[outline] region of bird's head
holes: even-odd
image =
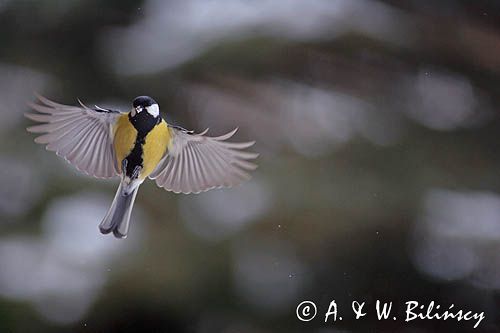
[[[131,116],[134,117],[142,112],[146,112],[155,118],[159,116],[159,107],[156,101],[150,97],[148,96],[137,96],[133,101],[133,108],[131,112]]]

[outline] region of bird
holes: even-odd
[[[96,106],[89,107],[79,100],[77,106],[66,105],[55,102],[35,93],[37,100],[27,104],[33,111],[24,115],[38,124],[27,127],[27,131],[38,135],[34,141],[45,146],[46,150],[53,151],[85,174],[102,179],[120,177],[120,182],[110,208],[99,225],[100,232],[104,234],[112,233],[117,238],[126,238],[129,231],[131,213],[140,185],[148,178],[155,181],[158,186],[175,193],[198,193],[217,188],[234,186],[250,179],[250,172],[258,168],[254,161],[260,154],[246,150],[256,142],[227,142],[239,128],[220,136],[211,137],[207,135],[208,129],[198,133],[168,123],[161,115],[158,103],[150,96],[139,96],[132,100],[132,108],[125,112]]]

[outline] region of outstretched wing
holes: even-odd
[[[29,132],[42,134],[35,139],[36,143],[47,145],[46,150],[55,151],[57,155],[62,156],[79,170],[89,175],[100,178],[110,178],[118,175],[114,154],[114,149],[112,143],[112,127],[116,120],[122,113],[97,107],[93,110],[80,102],[81,106],[70,106],[59,104],[37,95],[40,104],[29,103],[29,105],[36,113],[26,113],[26,117],[41,124],[26,128]]]
[[[177,127],[169,127],[171,134],[171,142],[167,153],[149,177],[156,180],[157,185],[175,193],[197,193],[215,188],[233,186],[251,178],[247,172],[256,169],[257,165],[248,161],[257,158],[258,154],[245,151],[243,150],[250,147],[256,142],[245,142],[239,143],[227,142],[226,140],[233,136],[237,129],[218,137],[211,137],[205,136],[208,129],[199,134]]]

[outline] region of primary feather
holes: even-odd
[[[110,178],[118,175],[118,170],[115,162],[112,133],[112,126],[121,113],[117,111],[99,109],[95,110],[87,107],[83,104],[79,107],[60,104],[41,96],[37,96],[41,104],[30,103],[29,105],[36,113],[26,113],[25,117],[42,124],[29,127],[27,131],[43,135],[36,137],[35,142],[46,145],[47,150],[54,151],[84,173],[99,178]]]
[[[216,188],[233,186],[251,178],[247,171],[256,169],[257,165],[248,161],[257,158],[259,154],[243,151],[252,146],[255,142],[234,143],[225,141],[234,135],[237,129],[219,137],[209,137],[205,135],[208,129],[199,134],[176,127],[170,127],[172,140],[166,155],[160,162],[149,178],[156,180],[157,185],[175,193],[197,193]]]

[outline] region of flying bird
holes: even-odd
[[[28,104],[36,112],[25,114],[26,117],[40,124],[26,128],[29,132],[42,134],[34,139],[36,143],[46,145],[46,149],[55,152],[85,174],[99,178],[120,177],[120,183],[110,208],[98,227],[103,234],[113,233],[116,238],[125,238],[128,233],[132,208],[140,185],[148,178],[155,180],[156,184],[164,189],[178,193],[197,193],[220,187],[231,187],[249,179],[249,171],[256,169],[257,165],[252,162],[259,154],[245,151],[256,142],[227,142],[235,134],[237,128],[227,134],[215,137],[206,136],[208,129],[198,134],[180,127],[169,124],[161,117],[158,103],[149,96],[138,96],[133,101],[133,106],[128,113],[99,107],[88,107],[79,100],[79,106],[70,106],[57,103],[37,94],[38,102]]]

